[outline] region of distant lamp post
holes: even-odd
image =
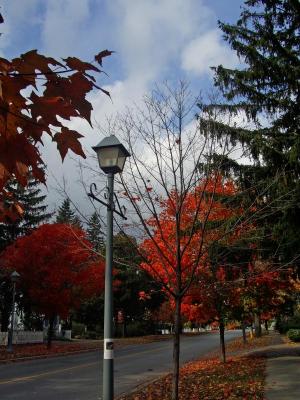
[[[107,228],[106,251],[105,280],[104,318],[104,343],[103,366],[103,400],[112,400],[114,395],[114,350],[113,327],[113,278],[112,273],[113,251],[113,211],[125,219],[124,213],[120,206],[117,198],[115,197],[119,210],[115,210],[114,195],[114,174],[122,172],[126,159],[130,154],[113,134],[103,139],[98,145],[92,148],[97,154],[99,165],[102,170],[107,174],[108,182],[108,202],[106,203],[96,197],[93,193],[92,188],[97,186],[94,184],[91,185],[91,189],[89,196],[94,199],[105,205],[107,209]]]
[[[15,309],[15,298],[16,288],[16,284],[20,277],[20,274],[16,271],[14,271],[10,276],[12,284],[13,284],[12,296],[12,300],[11,319],[10,329],[8,333],[7,351],[9,352],[13,352],[13,333],[14,329]]]

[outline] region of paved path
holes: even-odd
[[[295,400],[300,399],[300,356],[283,356],[282,357],[268,358],[267,363],[266,396],[266,400]]]
[[[92,352],[68,356],[0,365],[0,400],[99,400],[101,392],[102,356],[98,350]],[[172,341],[164,341],[138,345],[130,345],[116,350],[115,373],[115,394],[117,395],[131,390],[138,385],[158,377],[162,374],[170,371],[172,366]],[[199,357],[216,348],[219,343],[219,334],[218,332],[182,338],[182,351],[181,362],[185,362]],[[241,335],[239,331],[226,332],[226,338],[230,339]]]
[[[261,355],[267,357],[266,374],[266,386],[265,393],[267,400],[296,400],[300,399],[300,344],[296,344],[284,343],[281,335],[277,332],[269,332],[273,335],[275,344],[271,345],[256,351],[250,352],[252,354]]]

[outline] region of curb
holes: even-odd
[[[66,356],[76,354],[85,353],[89,352],[102,350],[103,342],[102,340],[102,346],[97,348],[84,349],[67,352],[48,354],[44,354],[33,356],[27,356],[18,358],[6,359],[0,359],[0,365],[5,364],[17,362],[21,362],[39,359],[45,359],[55,357]],[[162,341],[172,340],[172,335],[168,335],[169,337],[164,338]],[[153,340],[155,341],[146,342],[146,343],[159,342],[159,340]],[[131,345],[131,343],[125,343],[123,344],[126,348],[127,345]],[[202,332],[198,335],[204,334],[211,333],[209,332]]]
[[[92,348],[90,349],[84,349],[70,352],[66,352],[50,354],[44,354],[33,356],[9,359],[0,359],[0,364],[6,364],[10,363],[27,361],[39,359],[56,358],[54,357],[66,356],[76,354],[84,353],[101,350],[101,348]]]
[[[133,394],[140,391],[142,388],[152,384],[158,381],[171,374],[171,372],[167,372],[153,379],[150,379],[141,383],[130,391],[124,392],[113,398],[116,400],[121,400],[123,396],[125,396]]]

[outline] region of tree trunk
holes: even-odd
[[[254,316],[254,321],[255,333],[255,337],[261,337],[261,324],[260,315],[257,313],[255,313]]]
[[[221,320],[219,324],[220,336],[220,357],[222,362],[225,363],[226,363],[226,359],[225,342],[225,338],[224,334],[225,330],[225,325],[223,320]]]
[[[178,400],[178,395],[179,395],[178,391],[179,383],[179,367],[180,345],[180,338],[181,316],[181,298],[177,297],[175,301],[176,301],[175,315],[174,322],[174,331],[173,354],[173,369],[172,392],[172,400]]]
[[[268,320],[265,320],[264,322],[265,328],[267,335],[269,333],[268,326]]]
[[[47,341],[47,348],[50,349],[52,344],[53,330],[55,319],[55,315],[51,315],[50,319],[49,320],[48,332]]]
[[[124,317],[124,321],[122,325],[122,337],[125,338],[126,336],[126,324],[125,319]]]
[[[243,344],[246,344],[247,343],[246,330],[246,325],[244,319],[242,322],[242,330],[243,340]]]
[[[2,332],[6,332],[8,331],[9,319],[10,314],[9,313],[7,309],[2,309],[1,312],[1,330]]]

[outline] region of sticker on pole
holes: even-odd
[[[112,339],[104,339],[104,359],[113,359],[114,357],[114,340]]]

